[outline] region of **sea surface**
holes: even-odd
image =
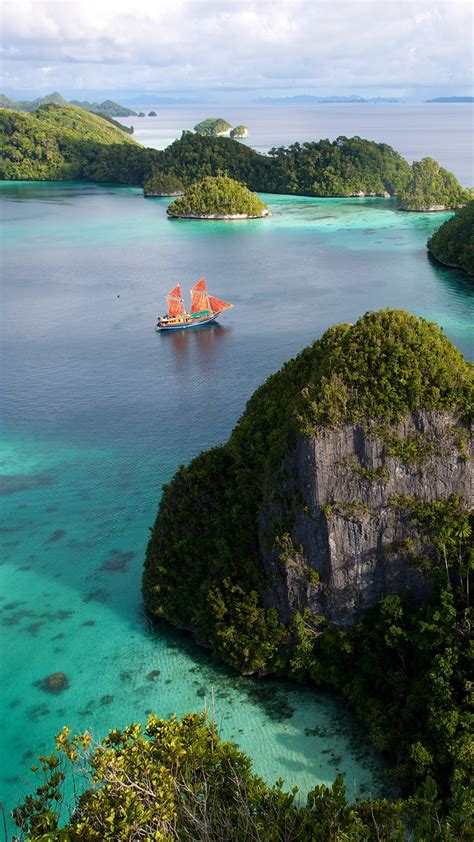
[[[0,189],[3,226],[2,259],[2,524],[3,556],[0,607],[2,658],[1,798],[9,810],[29,786],[29,767],[63,725],[90,730],[99,740],[109,728],[143,720],[149,710],[164,716],[211,708],[224,738],[235,740],[253,759],[255,769],[271,782],[279,777],[304,791],[343,772],[350,793],[379,792],[383,761],[374,754],[344,708],[325,694],[272,681],[255,681],[214,665],[206,652],[166,626],[152,628],[143,611],[139,587],[145,548],[164,482],[201,450],[225,441],[254,389],[288,359],[338,321],[352,322],[369,309],[400,306],[438,322],[468,358],[474,358],[474,286],[462,272],[441,267],[429,259],[424,245],[428,236],[448,215],[401,214],[390,199],[322,200],[266,195],[272,218],[245,222],[174,221],[166,217],[167,199],[144,199],[139,189],[85,184],[2,183]],[[203,274],[212,292],[236,304],[215,326],[168,334],[154,332],[156,315],[164,310],[164,294],[180,280],[186,291]],[[42,680],[57,671],[66,673],[69,687],[57,695],[46,692]]]
[[[221,116],[233,126],[243,124],[248,126],[250,137],[242,142],[264,154],[272,147],[287,146],[295,142],[315,141],[324,138],[333,140],[339,136],[357,136],[391,145],[410,162],[430,156],[456,175],[462,185],[469,187],[474,186],[474,106],[470,104],[402,104],[394,104],[285,106],[281,105],[267,105],[235,107],[211,106],[148,106],[138,109],[147,114],[153,109],[157,113],[156,117],[133,117],[120,119],[125,124],[135,126],[134,138],[146,146],[163,149],[180,136],[183,130],[191,130],[201,120],[208,116]]]

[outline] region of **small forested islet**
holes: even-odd
[[[267,205],[262,201],[243,184],[227,176],[220,175],[214,177],[210,176],[195,182],[188,188],[183,196],[177,199],[168,207],[167,212],[170,217],[177,218],[216,219],[258,218],[270,215]]]

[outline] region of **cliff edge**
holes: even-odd
[[[355,325],[336,325],[256,390],[227,445],[205,452],[179,471],[164,493],[147,552],[143,585],[144,599],[150,612],[194,633],[197,639],[210,645],[216,654],[246,672],[275,669],[288,641],[288,630],[293,620],[307,611],[340,628],[349,626],[362,612],[388,594],[403,594],[415,602],[430,598],[433,570],[444,563],[436,537],[427,527],[448,512],[465,511],[473,497],[469,416],[473,393],[473,369],[436,326],[405,312],[388,310],[364,315]]]

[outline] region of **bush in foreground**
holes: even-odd
[[[161,720],[151,715],[144,730],[138,723],[112,732],[95,748],[88,732],[71,739],[67,727],[56,737],[56,749],[50,756],[40,758],[42,783],[13,813],[23,839],[38,842],[74,842],[81,839],[92,842],[178,839],[183,842],[290,842],[297,840],[312,842],[368,842],[372,840],[447,839],[468,840],[468,835],[449,835],[451,826],[457,832],[461,827],[440,818],[437,788],[429,778],[416,796],[408,801],[365,800],[349,803],[342,777],[338,776],[332,786],[317,786],[308,794],[305,805],[297,796],[297,789],[284,793],[281,781],[271,787],[252,771],[251,762],[235,745],[221,740],[214,724],[203,715],[189,714],[180,719]],[[65,785],[72,778],[75,795],[70,814],[66,816]]]

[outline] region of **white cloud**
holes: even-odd
[[[318,92],[389,86],[403,88],[449,84],[465,87],[470,83],[472,68],[472,8],[466,0],[414,0],[410,2],[387,0],[204,0],[140,0],[136,11],[129,0],[96,0],[49,2],[41,0],[19,0],[3,3],[3,65],[8,83],[31,89],[54,82],[57,87],[104,87],[105,78],[110,89],[215,89],[227,87],[314,89]],[[52,68],[46,75],[40,68]]]

